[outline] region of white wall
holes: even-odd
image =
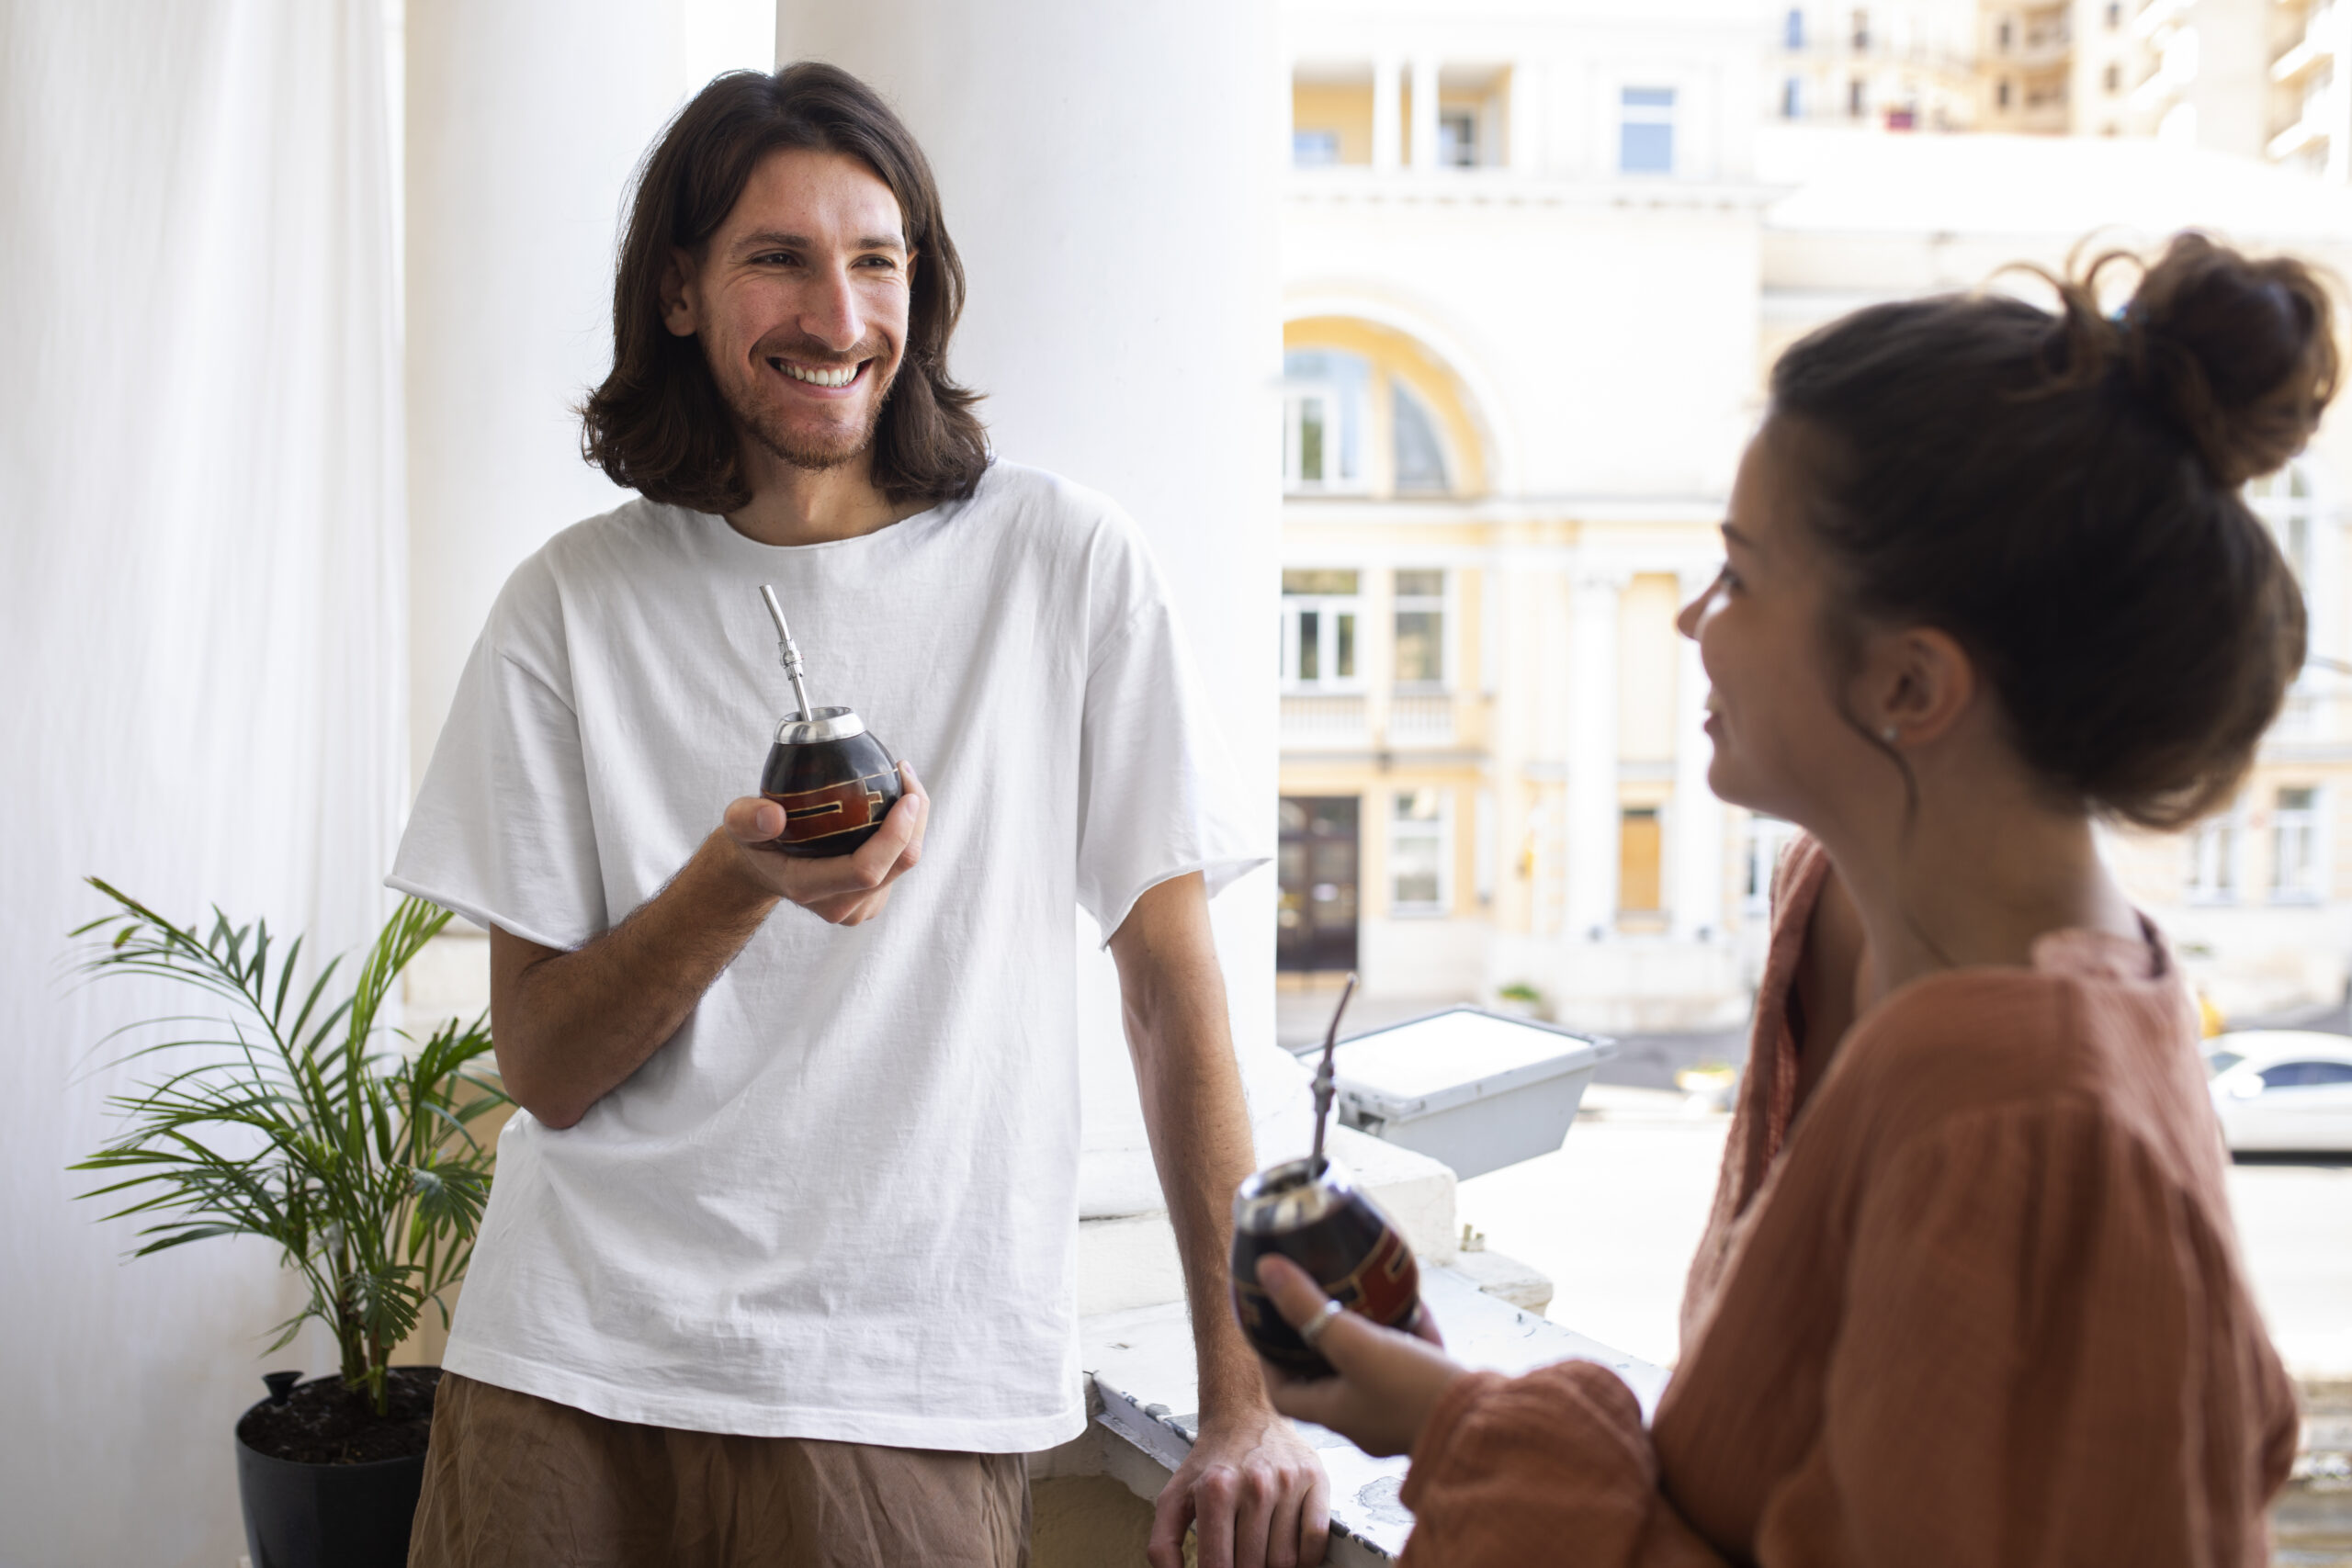
[[[774,0],[408,0],[406,144],[409,469],[412,515],[412,771],[421,778],[465,660],[499,588],[515,565],[560,527],[619,505],[628,496],[582,459],[575,406],[609,369],[612,273],[630,174],[669,118],[718,71],[769,66]]]
[[[1442,336],[1430,344],[1476,387],[1492,387],[1495,406],[1479,411],[1504,436],[1513,460],[1498,466],[1503,492],[1530,496],[1694,496],[1726,492],[1743,432],[1754,414],[1758,224],[1752,209],[1694,205],[1632,212],[1558,196],[1475,205],[1399,195],[1382,201],[1302,201],[1289,209],[1283,231],[1283,281],[1292,299],[1314,299],[1321,310],[1431,323]]]
[[[376,0],[197,0],[170,5],[11,6],[0,61],[0,669],[10,685],[0,719],[0,1143],[8,1221],[0,1234],[0,1562],[29,1568],[225,1567],[242,1547],[230,1432],[266,1367],[328,1365],[320,1337],[263,1359],[268,1333],[300,1300],[266,1245],[217,1240],[129,1263],[134,1226],[70,1197],[91,1183],[64,1170],[113,1130],[101,1100],[153,1073],[112,1071],[88,1054],[107,1029],[187,1000],[148,987],[71,985],[64,931],[101,908],[77,878],[95,872],[183,919],[213,903],[340,948],[364,937],[387,903],[378,886],[405,792],[399,718],[401,546],[393,242],[381,22]]]

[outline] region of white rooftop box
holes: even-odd
[[[1342,1041],[1334,1052],[1337,1107],[1341,1123],[1440,1159],[1464,1179],[1559,1148],[1598,1064],[1617,1055],[1613,1043],[1467,1004]]]

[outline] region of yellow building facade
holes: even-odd
[[[1361,969],[1371,987],[1392,998],[1522,1001],[1589,1028],[1709,1028],[1737,1018],[1747,995],[1737,938],[1753,913],[1734,867],[1743,827],[1704,788],[1703,677],[1674,623],[1680,605],[1713,575],[1720,507],[1699,501],[1532,502],[1498,497],[1487,481],[1484,426],[1462,381],[1419,340],[1353,317],[1308,314],[1286,326],[1282,684],[1281,964],[1302,978]]]
[[[1951,33],[1952,6],[1902,31],[1873,11],[1863,50],[1854,11],[1699,1],[1539,9],[1476,22],[1431,6],[1294,3],[1283,9],[1293,154],[1283,204],[1280,965],[1295,985],[1360,969],[1369,993],[1394,1000],[1513,1002],[1599,1032],[1712,1030],[1742,1018],[1759,964],[1768,875],[1788,829],[1718,802],[1706,788],[1705,677],[1673,618],[1720,563],[1716,525],[1773,359],[1810,328],[1874,300],[1978,286],[2019,259],[2056,267],[2089,231],[2128,244],[2198,224],[2338,264],[2352,260],[2352,194],[2303,170],[2158,138],[1911,136],[1814,123],[1788,126],[1775,110],[1792,43],[1889,67]],[[2234,809],[2189,835],[2109,834],[2109,852],[2135,898],[2173,934],[2198,981],[2233,1017],[2270,1014],[2341,998],[2352,953],[2352,569],[2344,542],[2352,422],[2338,413],[2303,460],[2254,496],[2307,586],[2314,656]],[[2110,30],[2104,8],[2066,7],[2068,71],[2117,38],[2118,61],[2163,41],[2129,3]],[[2011,50],[2039,62],[2056,46],[2050,7],[2017,6]],[[2197,0],[2165,25],[2226,19],[2220,0]]]

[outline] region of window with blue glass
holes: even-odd
[[[1393,387],[1394,463],[1396,489],[1399,494],[1444,494],[1451,490],[1444,454],[1433,415],[1400,379]]]
[[[1620,171],[1628,174],[1671,174],[1674,168],[1676,90],[1669,87],[1626,86],[1621,90],[1621,120]]]
[[[1804,17],[1802,8],[1792,6],[1786,13],[1784,27],[1784,43],[1786,49],[1792,51],[1801,51],[1804,48]]]

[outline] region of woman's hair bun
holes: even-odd
[[[2233,487],[2281,467],[2305,446],[2337,384],[2339,366],[2329,294],[2313,269],[2291,258],[2253,259],[2193,231],[2177,235],[2145,274],[2118,320],[2120,357],[2141,387],[2189,438],[2205,463],[2222,482]]]
[[[2199,234],[2176,237],[2151,264],[2120,252],[2061,276],[2029,266],[2061,297],[2057,314],[2017,292],[1992,290],[1870,305],[1813,332],[1785,350],[1771,372],[1771,432],[1811,538],[1833,569],[1828,636],[1850,659],[1868,626],[1931,625],[1955,637],[1987,680],[2018,755],[2055,799],[2159,830],[2180,828],[2236,794],[2307,653],[2305,597],[2275,535],[2242,492],[2245,480],[2278,468],[2307,443],[2338,380],[2329,279],[2292,259],[2252,260]],[[2140,273],[2136,297],[2114,314],[2098,285],[2110,263]]]

